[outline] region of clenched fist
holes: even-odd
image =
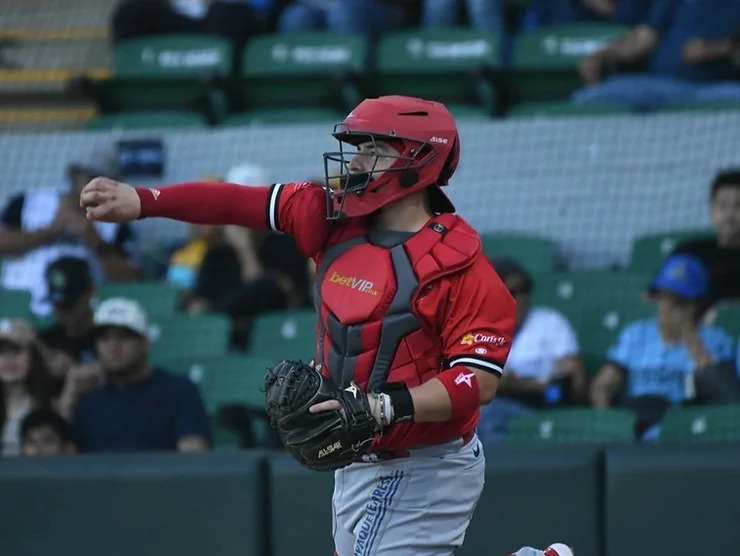
[[[132,186],[103,177],[97,177],[91,181],[82,189],[80,197],[80,206],[85,209],[88,220],[110,222],[127,222],[137,219],[141,212],[141,203],[138,195]]]

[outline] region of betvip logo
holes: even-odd
[[[378,293],[374,288],[374,283],[368,280],[351,276],[344,276],[334,271],[329,279],[329,283],[333,283],[353,289],[362,293],[366,293],[377,297]]]

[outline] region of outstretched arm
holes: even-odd
[[[198,224],[238,225],[253,228],[267,228],[266,209],[270,187],[245,187],[237,185],[193,182],[150,188],[138,188],[106,178],[95,178],[82,190],[80,202],[81,206],[86,209],[88,220],[94,220],[124,222],[141,218],[162,217]]]
[[[271,186],[248,186],[192,182],[152,188],[138,188],[106,178],[95,178],[82,190],[80,201],[81,206],[86,209],[88,219],[111,222],[126,222],[142,218],[163,217],[197,224],[233,225],[256,229],[269,229],[293,236],[301,252],[306,256],[314,256],[326,241],[331,227],[326,217],[326,201],[324,189],[314,184],[306,183],[275,184]]]

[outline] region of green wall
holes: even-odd
[[[331,556],[331,474],[307,472],[286,455],[255,452],[220,452],[204,455],[79,456],[49,459],[0,459],[0,555],[13,556]],[[563,447],[488,447],[486,486],[460,556],[500,556],[525,544],[544,546],[556,540],[574,544],[580,556],[636,556],[718,554],[740,554],[740,523],[736,517],[740,487],[740,446],[695,446]]]

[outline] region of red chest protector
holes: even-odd
[[[317,361],[322,361],[338,386],[345,386],[353,379],[366,391],[376,390],[386,382],[403,382],[412,387],[424,382],[443,369],[443,350],[438,334],[416,313],[415,302],[432,282],[472,265],[481,249],[480,237],[467,223],[455,215],[444,214],[434,218],[420,231],[404,242],[391,247],[383,247],[369,243],[366,228],[357,228],[342,235],[323,252],[317,263],[315,294],[316,309],[319,316],[318,329]]]

